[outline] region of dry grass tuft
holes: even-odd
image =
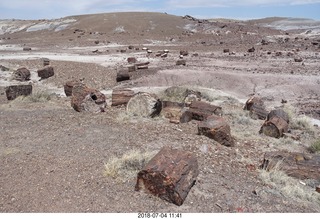
[[[32,95],[24,96],[19,96],[11,102],[17,103],[20,102],[46,102],[51,100],[53,95],[47,92],[43,91],[41,92],[37,92],[30,94]]]
[[[272,170],[268,171],[262,170],[260,173],[260,177],[263,181],[265,183],[270,185],[274,188],[278,190],[281,194],[288,198],[295,199],[293,200],[299,201],[306,204],[311,203],[318,205],[320,205],[320,194],[316,192],[314,188],[311,187],[306,185],[302,185],[298,180],[288,176],[282,171],[281,170],[281,162],[279,162]]]
[[[315,153],[320,153],[320,138],[311,143],[310,147],[308,148],[310,152]]]
[[[133,177],[143,168],[156,153],[155,151],[141,152],[136,150],[132,150],[122,155],[124,156],[119,158],[117,157],[112,157],[105,165],[105,175],[110,177],[115,178],[125,179]]]

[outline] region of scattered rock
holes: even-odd
[[[130,80],[130,76],[128,71],[123,69],[122,69],[117,72],[116,81],[119,82],[127,80]]]
[[[137,59],[134,57],[128,57],[127,59],[128,63],[132,64],[137,62]]]
[[[129,45],[128,48],[129,49],[131,50],[135,48],[134,47],[133,45]]]
[[[50,65],[50,60],[48,58],[44,58],[42,59],[43,63],[43,66],[46,66]]]
[[[293,61],[298,62],[302,62],[304,60],[300,57],[297,57],[293,59],[295,60]]]
[[[248,52],[253,53],[251,52],[255,52],[255,48],[253,47],[251,48],[250,49],[249,47]]]
[[[65,85],[64,86],[64,91],[67,97],[72,96],[72,90],[75,84],[80,82],[74,81],[67,81]]]
[[[6,87],[5,91],[6,93],[7,100],[13,100],[19,96],[27,96],[32,94],[32,85],[11,85],[13,86]]]
[[[24,46],[23,51],[30,51],[33,50],[29,47],[25,47]]]
[[[229,53],[230,51],[230,49],[225,49],[224,48],[223,53]]]
[[[95,44],[99,44],[101,42],[99,40],[95,40],[94,42]]]
[[[0,65],[0,70],[3,71],[9,71],[10,69],[2,65]]]
[[[180,55],[184,56],[188,56],[188,54],[189,54],[187,50],[181,50],[180,53]]]
[[[194,101],[190,103],[189,109],[185,110],[181,116],[180,121],[181,123],[185,123],[190,121],[193,120],[203,121],[207,119],[208,117],[212,115],[216,115],[220,116],[223,114],[222,109],[220,106],[211,105],[211,104],[201,101]]]

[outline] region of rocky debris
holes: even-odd
[[[117,73],[116,80],[118,82],[124,81],[126,80],[130,80],[130,76],[128,71],[124,69],[120,69]]]
[[[208,116],[205,120],[198,123],[198,134],[207,136],[208,137],[215,140],[216,141],[221,144],[228,147],[233,147],[234,145],[234,140],[231,135],[231,131],[230,127],[224,118],[214,115],[210,115],[212,116]]]
[[[269,43],[266,39],[262,39],[261,42],[262,45],[269,45]]]
[[[267,116],[267,120],[270,120],[271,118],[276,116],[281,118],[284,119],[289,125],[289,117],[288,113],[283,110],[284,109],[278,108],[280,109],[275,109],[271,111],[270,112]]]
[[[316,192],[320,193],[320,185],[319,185],[317,186],[316,187]]]
[[[320,154],[305,154],[296,152],[280,151],[274,151],[272,152],[268,152],[264,154],[263,163],[259,166],[261,170],[262,169],[269,171],[277,167],[282,171],[283,171],[288,175],[296,178],[302,180],[307,179],[311,179],[320,180]]]
[[[293,61],[298,62],[302,62],[304,60],[300,57],[297,57],[293,59],[295,60]]]
[[[52,66],[45,66],[44,68],[40,69],[37,71],[38,75],[41,79],[46,79],[50,77],[54,76],[54,70]]]
[[[112,106],[126,105],[129,101],[134,95],[134,91],[129,89],[116,89],[112,91]]]
[[[21,68],[20,68],[13,72],[13,79],[15,80],[22,81],[26,81],[30,80],[31,73],[30,72],[27,68],[23,67]]]
[[[96,45],[100,43],[100,41],[99,40],[95,40],[94,42]]]
[[[97,90],[92,88],[87,87],[87,86],[82,83],[78,83],[74,84],[72,91],[71,105],[76,111],[81,112],[86,111],[94,113],[103,112],[106,106],[106,98],[104,94]]]
[[[176,205],[181,206],[186,198],[190,190],[195,183],[197,177],[199,173],[198,166],[198,162],[196,156],[192,153],[187,151],[175,149],[168,147],[163,147],[146,165],[137,175],[137,182],[135,186],[135,190],[138,191],[144,189],[148,192],[160,198]]]
[[[72,90],[75,84],[78,83],[79,83],[79,82],[72,80],[74,81],[67,81],[64,86],[64,91],[67,97],[72,96]]]
[[[132,66],[128,66],[128,72],[133,72],[137,70],[137,69],[136,65],[130,65]]]
[[[134,115],[134,116],[145,117],[152,117],[160,114],[162,107],[161,102],[156,95],[148,93],[143,92],[139,92],[132,97],[127,104],[127,108],[126,109],[128,113]]]
[[[186,60],[182,59],[176,61],[176,65],[179,65],[177,66],[181,65],[185,66],[186,64]]]
[[[135,48],[134,47],[133,45],[129,45],[128,48],[129,49],[131,50]]]
[[[6,93],[7,100],[13,100],[19,96],[27,96],[32,94],[32,85],[13,85],[6,87],[5,91]]]
[[[0,65],[0,70],[3,71],[9,71],[10,69],[2,65]]]
[[[230,49],[223,49],[223,53],[229,53],[230,51]]]
[[[281,51],[277,51],[275,54],[275,56],[282,56],[282,52]]]

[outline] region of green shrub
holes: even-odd
[[[315,153],[319,153],[320,151],[320,139],[317,139],[317,140],[313,142],[309,148],[310,152]]]

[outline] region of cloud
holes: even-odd
[[[168,0],[167,3],[170,7],[181,8],[206,8],[211,7],[209,8],[222,7],[247,6],[270,6],[291,5],[298,5],[311,4],[320,3],[320,0],[244,0],[240,1],[232,0],[226,1],[228,0],[196,0],[198,1],[192,0]]]

